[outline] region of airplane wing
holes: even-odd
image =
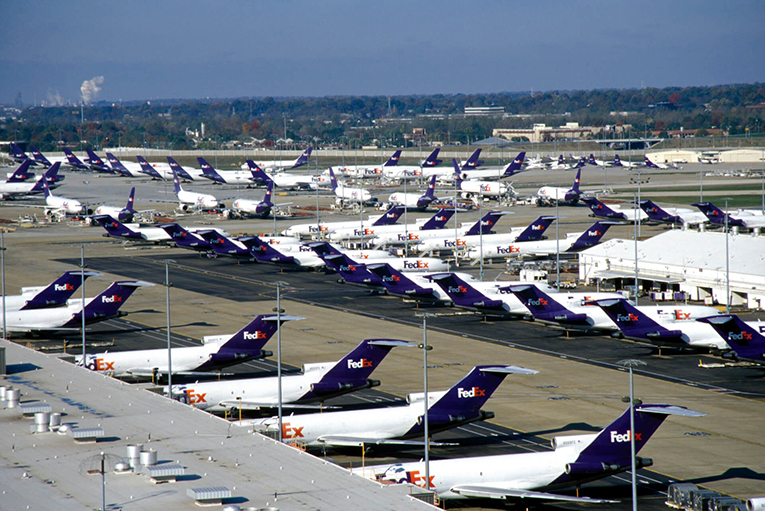
[[[219,402],[219,405],[229,408],[240,408],[244,410],[250,410],[273,409],[278,407],[277,402],[256,402],[244,400],[227,400]],[[305,409],[326,410],[340,408],[336,406],[316,405],[293,403],[283,403],[281,408],[296,409]]]
[[[525,490],[488,486],[490,485],[458,485],[451,488],[451,491],[460,495],[468,497],[502,499],[513,498],[528,499],[551,500],[584,503],[617,503],[620,501],[601,499],[593,499],[586,497],[580,497]]]
[[[167,376],[168,372],[167,370],[154,370],[151,368],[132,368],[125,370],[126,374],[137,377],[150,378],[154,376]],[[173,371],[173,375],[190,376],[205,378],[216,378],[220,376],[231,376],[235,373],[202,372],[200,371]]]
[[[364,445],[393,445],[416,446],[420,446],[424,447],[424,441],[399,440],[395,439],[379,439],[358,437],[342,436],[321,436],[316,440],[328,446],[337,447],[360,447]],[[450,443],[434,442],[430,441],[429,446],[455,446],[459,443]]]

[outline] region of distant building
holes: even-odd
[[[464,113],[466,117],[473,116],[485,116],[489,117],[498,116],[503,116],[505,113],[505,107],[464,107]]]
[[[564,126],[556,127],[549,127],[544,124],[534,124],[531,129],[494,129],[492,135],[496,137],[501,137],[509,140],[526,138],[530,143],[550,142],[554,140],[575,140],[592,138],[603,131],[603,127],[585,127],[581,126],[576,122],[568,122]]]

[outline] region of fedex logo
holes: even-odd
[[[446,217],[442,216],[438,216],[434,219],[438,222],[442,222],[447,220]]]
[[[449,286],[447,290],[451,293],[467,293],[467,289],[463,286],[459,285],[455,287],[453,286]]]
[[[304,427],[291,426],[290,423],[282,423],[282,438],[286,439],[297,438],[304,438],[303,431]]]
[[[382,279],[385,282],[391,282],[396,283],[400,281],[400,277],[399,277],[395,275],[392,275],[388,276],[383,276]]]
[[[170,235],[174,238],[185,238],[187,234],[186,232],[182,232],[178,231],[180,232],[174,232]]]
[[[484,220],[480,222],[480,225],[485,226],[492,226],[494,222],[493,222],[490,220]]]
[[[543,298],[538,298],[537,300],[529,299],[527,302],[528,305],[533,306],[544,306],[548,305],[548,300],[547,300]]]
[[[91,370],[101,372],[115,371],[115,366],[114,368],[115,361],[110,362],[102,358],[91,358],[89,362],[86,367]]]
[[[113,295],[111,296],[102,296],[102,303],[115,303],[122,302],[122,297],[118,295]]]
[[[596,230],[594,231],[589,231],[586,233],[590,236],[601,236],[602,234],[603,233],[597,230]]]
[[[267,337],[265,333],[260,331],[256,331],[253,333],[246,331],[242,333],[245,340],[251,340],[266,339]]]
[[[543,225],[532,225],[531,227],[532,231],[537,231],[545,229]]]
[[[325,232],[329,229],[326,226],[320,225],[318,228],[314,226],[309,226],[309,232]]]
[[[54,290],[57,291],[70,291],[74,289],[72,285],[67,283],[67,284],[62,285],[54,284]]]
[[[185,391],[189,404],[194,404],[207,403],[206,397],[206,393],[197,393],[192,389],[186,389]]]
[[[373,367],[372,361],[364,358],[363,358],[358,361],[353,361],[352,359],[348,359],[347,363],[348,365],[348,369],[352,369],[371,368]]]
[[[499,254],[503,254],[520,253],[520,251],[519,247],[513,246],[511,245],[506,248],[504,247],[497,247],[497,253]]]
[[[340,271],[349,272],[355,272],[357,268],[356,266],[352,265],[340,265],[339,267]]]
[[[634,322],[638,321],[638,317],[635,314],[629,313],[627,315],[617,314],[616,319],[620,322]]]
[[[362,236],[374,235],[374,230],[365,228],[363,229],[354,229],[354,235],[358,236]]]
[[[731,340],[737,340],[741,341],[746,340],[752,340],[753,337],[751,333],[743,331],[742,330],[739,334],[729,333],[728,335],[728,339]]]
[[[458,388],[457,393],[459,398],[468,398],[481,397],[485,397],[485,389],[481,389],[478,387],[473,387],[470,389],[466,390],[462,388]]]
[[[444,240],[444,246],[448,248],[460,247],[461,246],[465,247],[466,246],[466,242],[465,240],[457,239],[455,243],[455,241],[448,240]]]
[[[418,260],[414,262],[404,261],[404,268],[407,269],[426,269],[429,267],[429,263],[421,260]]]
[[[620,443],[629,442],[631,439],[631,431],[627,430],[625,434],[620,434],[615,431],[610,431],[610,439],[611,443]],[[642,433],[635,433],[635,441],[642,441]]]

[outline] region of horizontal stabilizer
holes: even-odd
[[[245,400],[226,400],[219,402],[220,406],[235,409],[240,408],[244,410],[256,410],[277,408],[279,403],[273,402],[257,402]],[[294,409],[324,410],[337,409],[338,407],[334,406],[291,403],[283,403],[281,408]]]
[[[425,446],[425,441],[387,439],[376,439],[355,437],[335,436],[325,436],[317,438],[317,441],[328,446],[339,447],[357,447],[375,445],[391,445],[414,446]],[[434,447],[447,446],[455,446],[459,443],[452,443],[432,442],[432,441],[427,444]]]
[[[706,416],[708,414],[687,409],[683,407],[672,405],[646,405],[644,406],[638,406],[634,409],[639,412],[681,416],[694,417]]]
[[[515,366],[493,366],[491,367],[486,367],[479,369],[483,372],[502,374],[537,374],[538,371],[521,367]]]
[[[593,499],[586,497],[579,497],[532,491],[479,485],[459,485],[451,488],[451,491],[465,497],[504,499],[510,498],[531,499],[563,501],[585,503],[617,503],[620,501],[600,499]]]
[[[372,340],[367,344],[377,346],[402,347],[417,347],[417,345],[404,341],[399,340],[383,339],[375,339],[377,340]]]
[[[275,315],[263,317],[260,319],[263,321],[268,321],[275,322],[280,321],[284,322],[289,321],[307,319],[304,317],[289,315],[285,315],[283,314],[279,316]]]

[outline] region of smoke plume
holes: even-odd
[[[81,86],[81,97],[83,103],[88,104],[95,100],[105,80],[103,76],[98,76],[88,80],[84,81]]]
[[[49,87],[47,93],[46,98],[46,102],[47,106],[64,106],[65,102],[64,98],[60,94],[58,90],[55,90]]]

